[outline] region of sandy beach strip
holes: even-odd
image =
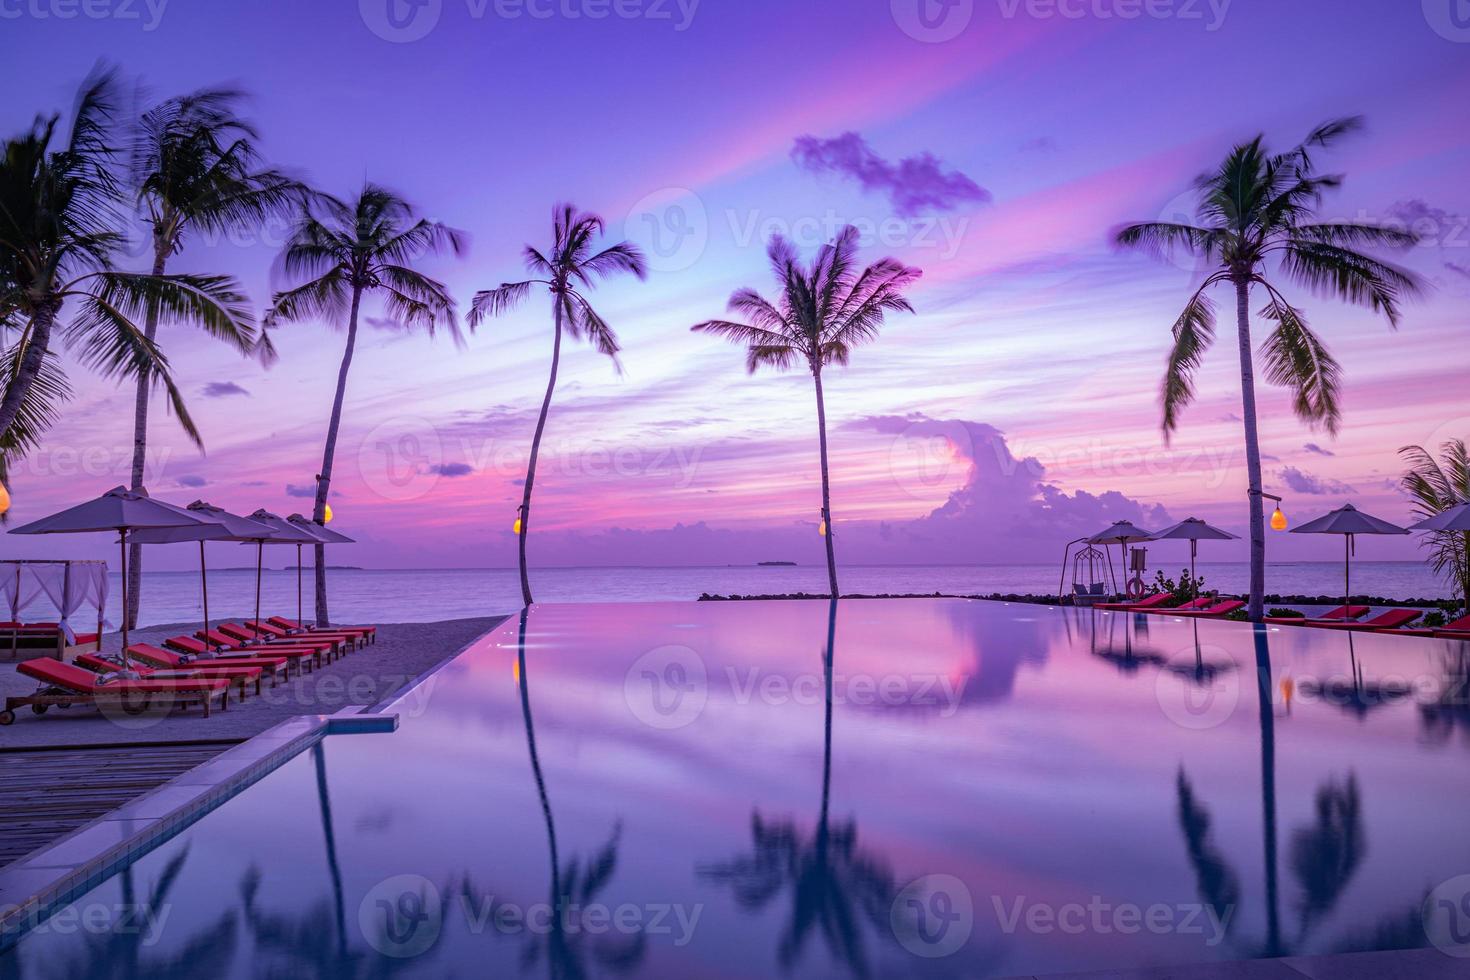
[[[91,708],[53,709],[38,717],[28,708],[19,708],[13,725],[0,727],[0,752],[19,748],[188,742],[202,740],[242,741],[294,715],[330,714],[352,705],[372,705],[390,697],[427,671],[451,657],[503,620],[502,616],[427,623],[378,624],[377,641],[330,664],[272,687],[268,681],[259,697],[252,693],[243,703],[233,696],[228,708],[203,719],[198,708],[112,719]],[[161,645],[164,638],[191,634],[200,627],[198,622],[148,627],[130,632],[131,641]],[[38,682],[17,673],[14,663],[0,664],[0,697],[34,693]],[[104,637],[105,652],[116,654],[119,642],[117,633]]]

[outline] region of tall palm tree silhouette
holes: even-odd
[[[152,275],[163,276],[169,259],[181,251],[186,241],[197,232],[219,233],[255,226],[284,215],[307,195],[302,184],[278,171],[263,166],[256,144],[259,132],[238,113],[245,94],[234,89],[206,89],[162,101],[142,114],[132,146],[132,169],[139,207],[152,234]],[[155,383],[146,373],[137,379],[131,485],[134,490],[144,487],[150,397]],[[134,628],[142,590],[143,545],[130,544],[127,619]],[[251,339],[231,332],[216,336],[250,353],[258,351],[266,364],[274,359],[274,351],[265,332]],[[155,344],[161,313],[155,303],[146,312],[143,338]]]
[[[321,471],[317,474],[313,521],[324,525],[348,377],[356,346],[363,297],[381,295],[387,315],[407,329],[423,328],[431,337],[438,327],[447,327],[458,344],[460,340],[453,301],[443,284],[412,267],[418,259],[447,250],[459,256],[464,250],[464,235],[448,226],[416,216],[410,203],[391,191],[368,182],[351,202],[318,193],[304,204],[297,223],[278,260],[281,273],[290,278],[306,280],[275,294],[266,326],[315,318],[346,329],[347,335],[326,434]],[[314,547],[316,620],[319,626],[328,625],[325,549],[320,543]]]
[[[593,251],[593,240],[604,231],[604,220],[596,214],[581,212],[569,204],[558,204],[554,210],[553,245],[548,255],[528,244],[524,253],[526,267],[537,277],[476,293],[468,322],[473,327],[486,318],[499,315],[519,305],[537,285],[545,287],[552,300],[554,328],[553,354],[547,387],[534,432],[517,523],[519,566],[524,606],[533,603],[527,567],[527,539],[530,527],[530,509],[540,447],[557,380],[564,332],[574,340],[586,339],[617,364],[618,340],[610,325],[596,312],[582,291],[590,289],[596,280],[627,272],[642,280],[647,274],[643,255],[634,244],[622,242]]]
[[[830,243],[822,247],[810,267],[801,265],[794,246],[780,235],[770,239],[768,254],[781,296],[773,303],[752,289],[740,289],[730,297],[728,308],[750,322],[711,320],[692,326],[693,331],[709,333],[747,347],[747,369],[752,374],[764,365],[784,371],[804,363],[814,380],[818,426],[822,500],[821,515],[832,599],[839,598],[832,525],[823,370],[832,365],[846,366],[854,347],[875,340],[888,312],[914,312],[904,293],[923,273],[888,257],[860,270],[857,265],[858,229],[849,225]]]
[[[1289,301],[1276,284],[1282,277],[1316,293],[1372,308],[1397,327],[1402,299],[1422,292],[1423,282],[1414,274],[1359,251],[1362,246],[1400,248],[1415,244],[1417,235],[1396,229],[1361,223],[1312,220],[1325,192],[1339,187],[1342,176],[1319,173],[1314,154],[1361,128],[1361,118],[1344,118],[1319,125],[1299,145],[1283,153],[1268,153],[1262,135],[1235,147],[1217,169],[1196,179],[1199,224],[1149,222],[1130,224],[1116,233],[1116,244],[1167,255],[1177,250],[1196,254],[1209,264],[1210,272],[1189,299],[1176,322],[1162,390],[1164,434],[1170,436],[1195,393],[1195,375],[1215,337],[1215,305],[1206,292],[1215,285],[1228,284],[1235,292],[1238,348],[1250,499],[1251,579],[1249,619],[1262,622],[1264,601],[1265,531],[1261,459],[1250,316],[1252,289],[1267,295],[1260,315],[1276,324],[1260,352],[1268,380],[1291,390],[1296,415],[1335,434],[1340,420],[1340,365],[1309,326],[1304,312]]]
[[[752,851],[735,859],[698,868],[699,876],[729,885],[742,908],[758,911],[789,890],[791,906],[777,949],[778,962],[787,970],[797,963],[813,930],[820,932],[831,955],[858,976],[870,975],[868,956],[864,940],[864,925],[881,934],[886,930],[890,908],[898,892],[887,864],[859,847],[856,821],[852,819],[833,825],[830,815],[833,702],[832,692],[835,630],[838,602],[834,596],[829,605],[826,646],[822,653],[825,680],[824,741],[821,799],[817,825],[811,836],[801,832],[793,821],[767,822],[757,810],[752,814]]]

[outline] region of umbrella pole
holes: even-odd
[[[302,573],[303,555],[301,543],[297,543],[298,555],[298,616],[297,623],[302,623],[302,590],[303,586]]]
[[[201,539],[199,543],[200,551],[201,577],[202,600],[204,624],[204,629],[206,637],[210,629],[210,618],[208,608],[207,575],[204,541]]]
[[[1345,599],[1344,606],[1351,605],[1350,571],[1351,555],[1351,548],[1353,535],[1349,534],[1344,537],[1345,543]]]
[[[120,540],[122,587],[121,591],[123,612],[121,626],[122,650],[122,671],[125,675],[131,673],[130,659],[127,650],[129,644],[128,611],[127,557],[126,528],[119,528]]]
[[[1197,551],[1198,541],[1191,538],[1191,578],[1197,581],[1196,568]]]
[[[257,577],[255,595],[255,614],[253,623],[258,624],[260,617],[260,603],[263,556],[263,539],[257,541]],[[260,635],[258,625],[253,625],[252,630],[258,640]]]

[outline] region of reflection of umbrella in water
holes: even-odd
[[[1293,529],[1292,533],[1338,534],[1344,536],[1345,556],[1345,604],[1350,604],[1351,599],[1350,574],[1352,557],[1355,551],[1355,538],[1359,535],[1408,535],[1408,530],[1359,511],[1350,503],[1337,510]]]
[[[12,530],[12,534],[91,533],[117,531],[120,537],[122,588],[122,609],[127,610],[127,535],[138,529],[204,525],[212,522],[181,507],[150,498],[145,490],[132,491],[119,486],[102,496]],[[138,677],[131,669],[127,652],[129,628],[124,614],[121,626],[123,677]]]
[[[1190,544],[1190,570],[1191,578],[1196,578],[1196,563],[1199,540],[1229,540],[1238,539],[1237,535],[1213,526],[1198,518],[1188,518],[1175,525],[1154,534],[1155,540],[1188,540]]]
[[[1199,686],[1209,685],[1218,677],[1224,674],[1233,672],[1237,666],[1234,660],[1227,657],[1224,662],[1213,662],[1205,660],[1203,648],[1199,638],[1199,621],[1192,618],[1190,622],[1193,629],[1194,661],[1190,663],[1170,663],[1165,667],[1169,672],[1192,682]]]
[[[1361,720],[1373,710],[1403,699],[1411,691],[1407,682],[1393,680],[1365,681],[1362,667],[1356,657],[1354,635],[1348,631],[1350,678],[1334,677],[1323,680],[1308,678],[1301,680],[1298,685],[1305,694],[1318,697]]]
[[[1146,666],[1162,666],[1168,660],[1156,651],[1142,648],[1135,651],[1133,641],[1135,628],[1146,634],[1149,625],[1144,614],[1131,614],[1138,621],[1125,623],[1123,648],[1119,649],[1113,636],[1119,619],[1127,619],[1127,614],[1118,614],[1110,616],[1107,645],[1102,650],[1094,649],[1093,655],[1111,664],[1124,674],[1134,674]]]

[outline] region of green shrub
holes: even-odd
[[[1447,622],[1445,613],[1436,611],[1428,614],[1422,619],[1422,626],[1426,628],[1442,628]]]
[[[1228,620],[1240,622],[1248,622],[1249,620],[1247,609],[1239,609],[1227,614],[1224,618]]]
[[[1203,577],[1194,578],[1188,569],[1182,569],[1178,580],[1167,578],[1162,571],[1158,571],[1154,584],[1154,592],[1171,593],[1173,598],[1163,605],[1167,608],[1174,608],[1191,602],[1206,594]]]
[[[1305,614],[1297,610],[1289,608],[1278,607],[1270,609],[1267,614],[1271,618],[1286,618],[1297,619],[1306,618]]]

